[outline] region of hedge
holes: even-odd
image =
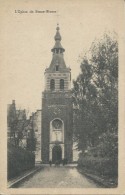
[[[8,165],[7,163],[8,168],[7,175],[8,179],[10,179],[14,177],[18,176],[24,171],[26,171],[34,167],[35,165],[35,155],[32,153],[24,149],[19,147],[15,147],[15,146],[9,143],[8,144],[8,155],[7,153],[8,159]]]
[[[104,158],[88,156],[80,156],[79,160],[78,161],[78,167],[79,167],[85,170],[90,173],[100,176],[105,177],[110,179],[111,178],[117,178],[118,176],[118,163],[116,159],[115,160],[108,158]]]

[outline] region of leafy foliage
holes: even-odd
[[[117,150],[118,138],[117,134],[118,126],[118,43],[115,34],[111,35],[107,34],[104,34],[103,38],[93,43],[92,44],[90,49],[87,55],[83,57],[81,65],[81,72],[73,83],[74,84],[73,91],[74,115],[74,130],[75,138],[78,144],[78,149],[84,153],[85,150],[89,150],[89,148],[95,147],[98,154],[111,157],[117,159]]]
[[[35,164],[35,156],[33,152],[30,152],[20,147],[15,147],[12,143],[8,143],[8,151],[7,156],[8,160],[7,167],[8,168],[7,175],[8,179],[13,179],[11,178],[16,177],[20,175],[21,173],[31,169],[34,168]]]

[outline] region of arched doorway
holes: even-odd
[[[61,162],[62,158],[62,150],[60,145],[55,145],[52,150],[52,161],[53,163],[57,162]]]

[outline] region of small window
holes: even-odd
[[[50,89],[53,90],[55,89],[55,81],[56,80],[52,79],[50,81]]]
[[[56,65],[56,71],[59,71],[59,65]]]
[[[63,90],[64,88],[64,80],[62,79],[60,79],[60,89]]]

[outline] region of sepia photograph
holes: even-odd
[[[1,78],[5,83],[5,87],[1,86],[2,92],[6,90],[5,95],[1,102],[6,108],[5,118],[6,123],[3,135],[4,141],[1,142],[1,148],[5,147],[4,154],[5,159],[1,173],[1,177],[3,182],[0,191],[4,194],[38,194],[106,194],[121,194],[125,193],[124,182],[122,175],[124,164],[125,152],[121,152],[121,148],[125,149],[123,145],[124,140],[124,125],[122,126],[124,111],[123,96],[120,91],[123,87],[124,76],[122,76],[124,63],[120,63],[123,56],[122,45],[125,41],[122,29],[122,22],[124,1],[120,0],[64,0],[60,1],[30,0],[10,0],[5,2],[1,1],[1,27],[0,37],[2,45],[2,59]],[[6,191],[1,190],[5,187]]]

